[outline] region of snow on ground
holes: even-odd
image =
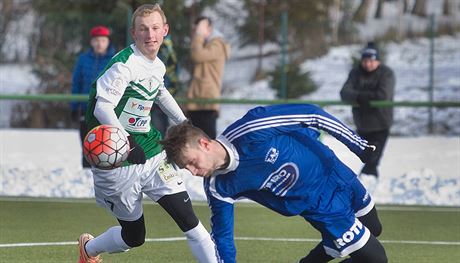
[[[90,170],[83,170],[80,164],[81,148],[80,148],[78,131],[73,130],[2,129],[0,133],[0,195],[15,196],[72,197],[86,198],[94,196],[93,182]],[[460,138],[432,137],[424,136],[415,138],[391,137],[388,144],[380,169],[381,173],[381,178],[376,190],[372,193],[378,203],[432,205],[460,206]],[[332,137],[325,136],[324,142],[336,152],[340,159],[358,173],[361,168],[361,162],[343,145]],[[184,171],[186,186],[193,200],[205,200],[201,178],[194,177]]]
[[[33,74],[32,70],[32,66],[28,64],[0,64],[0,94],[24,94],[29,92],[33,93],[34,89],[38,86],[39,81],[37,77]],[[9,127],[11,112],[14,106],[18,102],[12,101],[0,101],[0,128],[4,128]]]

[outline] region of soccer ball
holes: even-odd
[[[118,127],[107,125],[100,125],[88,132],[83,142],[83,152],[86,159],[91,166],[101,169],[112,169],[120,166],[127,158],[130,150],[129,141],[123,132]]]

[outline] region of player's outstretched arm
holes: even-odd
[[[223,134],[230,142],[244,136],[251,139],[251,141],[262,141],[280,134],[284,134],[307,128],[313,128],[325,131],[343,143],[364,162],[367,161],[375,147],[367,144],[367,141],[363,139],[340,121],[316,105],[308,104],[288,104],[284,105],[275,105],[263,107],[257,107],[251,110],[244,116],[226,129]]]
[[[219,262],[232,263],[236,262],[236,249],[234,241],[234,207],[233,203],[229,203],[218,199],[219,198],[214,197],[209,188],[209,183],[210,179],[206,178],[204,181],[204,186],[208,201],[211,211],[211,236],[213,239],[217,248],[218,260]]]
[[[163,87],[164,88],[160,88],[158,97],[157,98],[157,102],[156,102],[161,109],[169,118],[175,122],[175,124],[179,124],[186,120],[186,118],[184,114],[179,106],[167,89]]]

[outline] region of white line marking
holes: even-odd
[[[460,246],[460,242],[450,241],[431,241],[409,240],[380,240],[381,243],[398,244],[406,244],[429,245],[439,245]],[[236,240],[253,241],[264,241],[287,242],[319,242],[321,239],[297,238],[279,238],[257,237],[235,237]],[[77,241],[68,241],[66,242],[52,242],[30,243],[20,243],[0,244],[0,248],[23,247],[46,246],[56,246],[77,245]],[[184,241],[187,239],[184,237],[167,237],[165,238],[147,238],[145,242],[165,242]]]
[[[406,211],[441,212],[447,212],[460,213],[460,207],[456,206],[440,206],[438,207],[434,206],[398,205],[400,206],[390,205],[385,205],[377,204],[377,210],[392,211]],[[60,203],[71,203],[96,204],[96,201],[94,199],[86,198],[54,198],[32,197],[0,197],[0,202],[27,202]],[[245,207],[264,208],[264,207],[252,201],[248,200],[243,200],[245,201],[237,202],[237,206]],[[194,201],[192,198],[193,206],[206,207],[208,206],[207,202],[203,201]],[[147,200],[142,204],[147,205],[159,205],[151,200]]]

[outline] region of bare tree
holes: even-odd
[[[409,11],[409,0],[403,0],[403,13],[408,13]]]
[[[338,39],[340,20],[340,14],[341,0],[334,0],[333,3],[332,7],[330,9],[331,26],[332,36],[332,43],[334,44],[338,43]]]
[[[384,0],[378,0],[376,12],[374,17],[378,19],[382,17]]]
[[[256,73],[256,77],[261,74],[262,66],[263,55],[264,35],[265,13],[265,9],[266,1],[264,0],[259,0],[257,4],[259,17],[258,22],[258,47],[259,51],[258,55]]]
[[[372,0],[361,0],[361,2],[355,13],[353,17],[353,21],[364,23],[367,21],[367,17]]]
[[[427,16],[427,12],[426,5],[427,1],[425,0],[416,0],[412,11],[412,14],[423,17],[425,17]]]
[[[443,15],[446,16],[450,16],[452,13],[451,6],[451,2],[448,0],[444,0],[443,5]]]
[[[9,25],[12,20],[13,10],[13,0],[4,0],[0,2],[0,50],[1,52],[4,43],[5,43],[6,34]]]

